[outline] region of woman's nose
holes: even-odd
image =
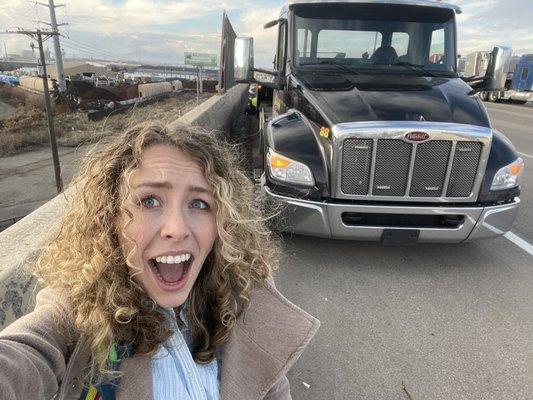
[[[181,210],[176,210],[167,213],[161,217],[165,219],[162,221],[161,237],[178,241],[182,240],[190,236],[191,231],[186,217]]]

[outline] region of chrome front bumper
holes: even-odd
[[[381,241],[384,229],[419,229],[419,242],[456,243],[488,238],[502,235],[510,230],[517,214],[520,199],[516,198],[509,204],[485,207],[447,207],[366,205],[362,204],[338,204],[310,201],[291,198],[272,193],[266,186],[263,187],[270,200],[281,203],[283,209],[282,218],[278,225],[281,230],[304,235],[336,239],[371,241]],[[464,223],[455,228],[434,228],[420,227],[398,228],[386,226],[358,226],[346,225],[341,218],[344,212],[414,215],[418,214],[433,215],[465,215]]]

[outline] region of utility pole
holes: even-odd
[[[197,98],[197,106],[199,105],[199,101],[200,85],[200,66],[197,66],[196,86]]]
[[[49,8],[50,14],[50,25],[53,33],[55,33],[53,36],[54,49],[55,53],[56,67],[57,78],[59,91],[63,94],[66,90],[66,84],[64,72],[62,54],[60,46],[59,38],[59,34],[58,27],[66,24],[57,24],[56,16],[55,12],[55,8],[62,7],[64,6],[64,4],[54,5],[54,0],[48,0],[48,4],[39,2],[35,2]]]
[[[62,192],[63,188],[59,158],[58,153],[57,144],[53,121],[52,109],[48,85],[48,81],[42,39],[42,35],[39,29],[37,35],[38,40],[41,62],[43,70],[43,76],[42,76],[44,88],[45,100],[45,104],[47,115],[52,151],[56,184],[58,194]],[[54,36],[59,34],[56,32],[51,32]],[[56,66],[57,64],[57,58],[56,60]]]
[[[200,93],[203,93],[203,66],[201,63],[199,66],[199,89]]]
[[[62,192],[63,188],[59,158],[58,153],[56,137],[53,120],[52,108],[49,89],[43,45],[43,35],[45,36],[45,40],[50,37],[58,34],[57,32],[49,31],[43,31],[39,29],[35,31],[31,31],[19,29],[20,30],[14,31],[0,32],[1,33],[8,33],[25,34],[37,40],[40,54],[40,58],[43,70],[42,76],[44,92],[46,113],[47,113],[48,124],[53,161],[56,184],[58,194]]]

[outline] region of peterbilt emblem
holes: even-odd
[[[419,131],[414,131],[406,134],[405,137],[408,141],[415,142],[422,142],[427,140],[431,137],[428,133]]]

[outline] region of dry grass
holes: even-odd
[[[126,113],[112,115],[100,121],[89,121],[85,113],[79,112],[58,115],[54,117],[54,125],[59,145],[73,147],[98,141],[102,137],[121,132],[126,128],[139,122],[154,119],[167,123],[172,122],[196,106],[196,93],[183,92],[144,107],[134,108]],[[46,116],[44,111],[29,107],[20,107],[15,114],[8,118],[0,121],[0,157],[20,153],[40,147],[49,145],[49,135]],[[212,94],[204,94],[200,101],[206,100]]]

